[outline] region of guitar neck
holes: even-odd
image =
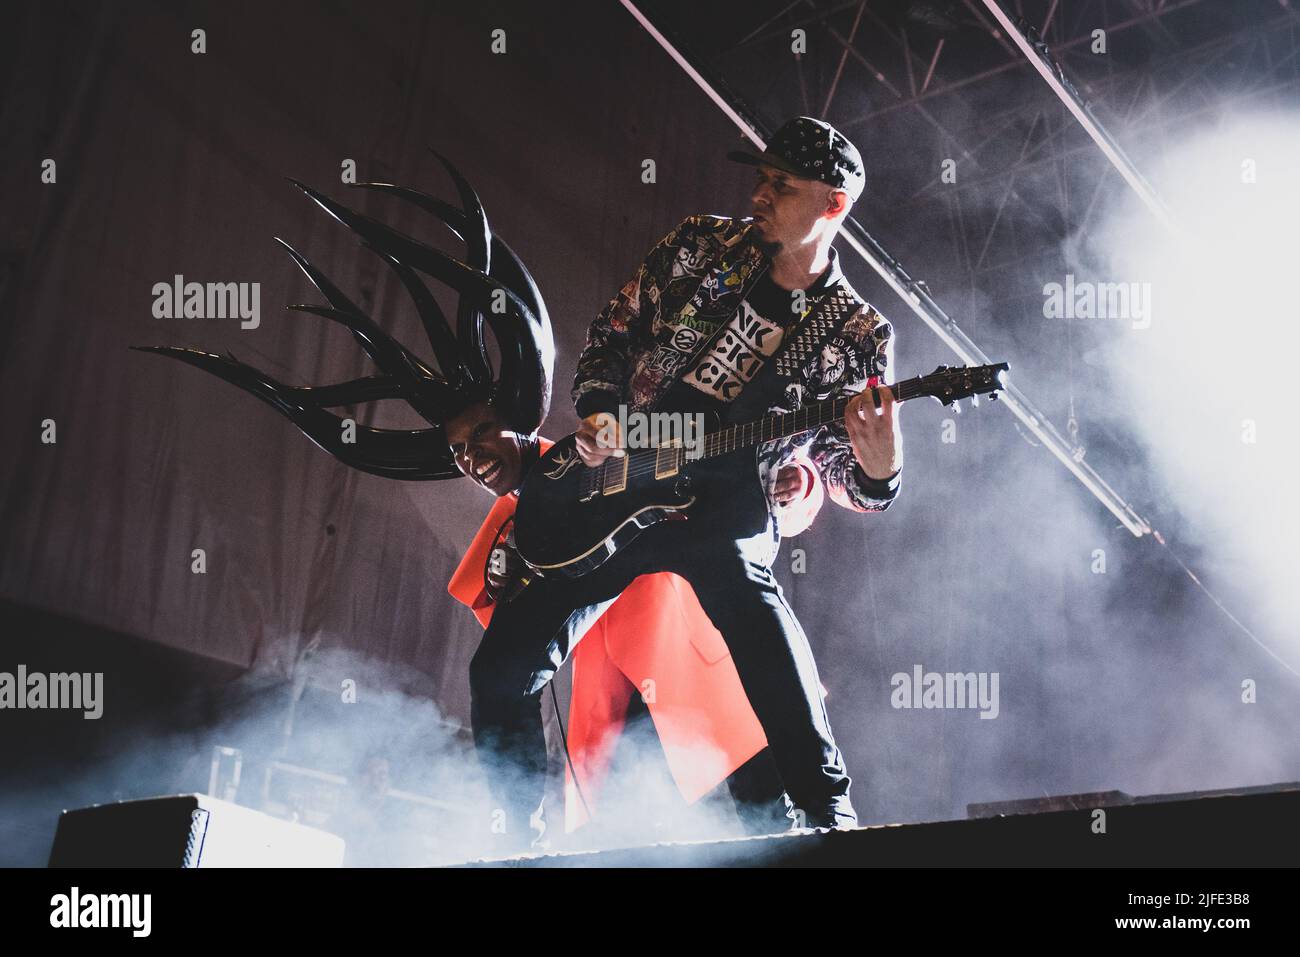
[[[726,454],[744,448],[810,431],[842,419],[853,396],[825,400],[807,406],[792,413],[771,415],[755,421],[728,427],[706,434],[703,439],[703,447],[700,458]],[[896,402],[900,402],[932,394],[925,377],[915,377],[890,386]]]
[[[609,458],[590,468],[583,466],[582,494],[608,494],[625,489],[630,478],[652,477],[654,481],[678,475],[684,462],[722,455],[813,430],[843,420],[849,404],[855,396],[849,395],[815,403],[791,413],[769,415],[758,420],[686,438],[684,428],[666,444],[629,450],[626,456]],[[1002,376],[1010,366],[1004,362],[973,367],[938,367],[933,373],[908,379],[890,386],[895,402],[901,402],[924,396],[933,397],[945,405],[956,407],[959,400],[970,397],[973,402],[982,394],[994,399],[1003,387]],[[576,453],[571,453],[571,460],[557,464],[556,478],[578,461]]]

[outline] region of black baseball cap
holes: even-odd
[[[865,171],[859,151],[845,136],[827,122],[801,115],[785,123],[774,133],[764,152],[734,151],[727,154],[728,159],[750,165],[766,164],[796,176],[818,180],[838,189],[844,189],[855,202],[862,193],[865,182]]]

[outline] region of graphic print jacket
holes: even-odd
[[[572,395],[579,417],[616,410],[623,403],[632,411],[649,411],[735,312],[754,282],[771,261],[749,238],[750,221],[707,215],[689,216],[653,248],[637,272],[592,322],[578,365]],[[786,333],[781,348],[771,359],[786,385],[772,412],[795,412],[806,403],[852,395],[887,381],[893,346],[892,326],[854,291],[840,271],[836,251],[832,248],[824,294],[809,298],[809,309]],[[757,453],[759,477],[767,493],[770,511],[780,519],[772,497],[778,469],[787,463],[811,464],[820,476],[827,494],[840,506],[855,511],[884,511],[898,493],[901,473],[885,481],[869,478],[856,462],[843,420],[812,431],[762,444]],[[798,349],[799,332],[813,322],[826,331],[817,349]]]

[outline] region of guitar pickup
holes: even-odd
[[[630,453],[617,458],[607,459],[603,466],[603,481],[602,495],[608,495],[615,494],[627,489],[628,465],[630,458]]]
[[[659,447],[656,452],[655,475],[656,481],[677,475],[680,470],[680,449],[675,446]]]

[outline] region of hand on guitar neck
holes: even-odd
[[[896,402],[892,390],[882,385],[864,391],[850,400],[845,412],[845,424],[856,460],[865,474],[871,479],[888,480],[901,469],[903,461],[901,432],[896,413]]]

